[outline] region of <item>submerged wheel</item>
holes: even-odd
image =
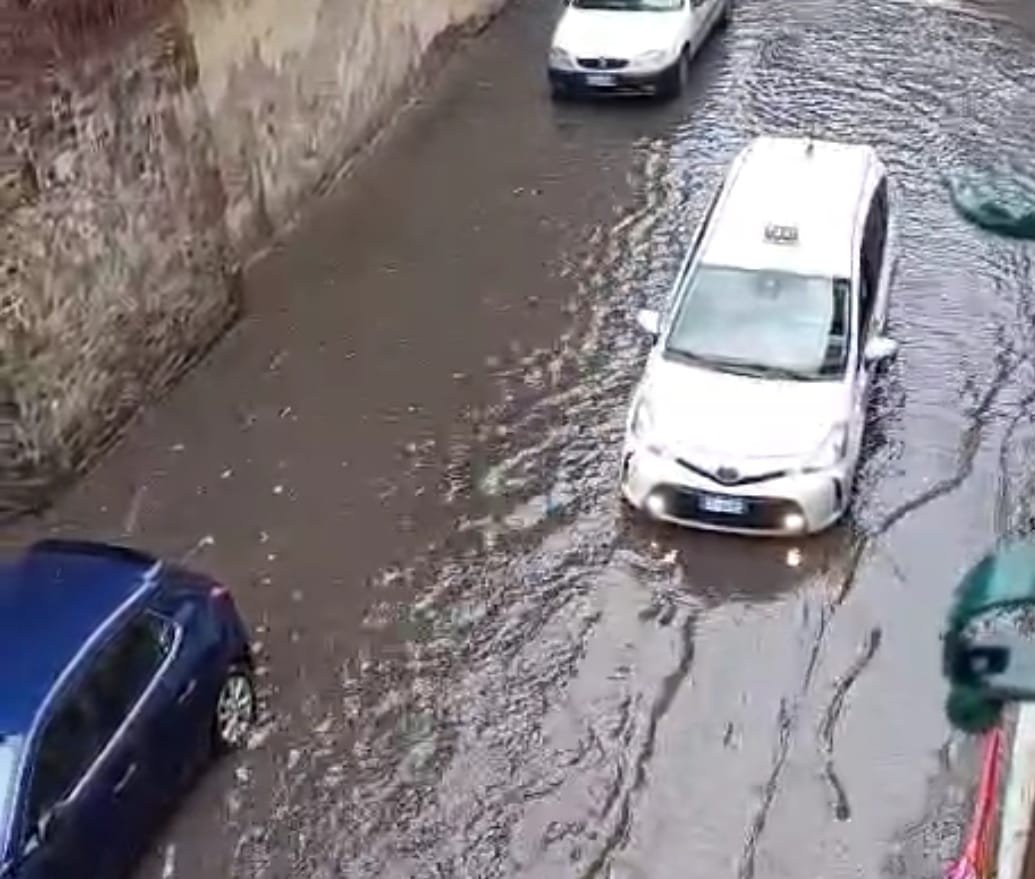
[[[230,668],[219,691],[213,723],[213,733],[217,751],[225,752],[238,749],[245,744],[257,718],[257,697],[253,679],[249,670],[244,665],[235,665]]]
[[[663,97],[670,100],[677,98],[683,94],[689,82],[690,76],[690,52],[687,46],[681,54],[668,79],[663,88]]]

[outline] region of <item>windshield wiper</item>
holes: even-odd
[[[802,381],[812,381],[820,378],[815,372],[809,372],[788,367],[752,362],[730,361],[730,365],[742,367],[758,374],[778,378]]]
[[[764,363],[742,360],[703,356],[683,349],[671,347],[666,349],[666,353],[692,364],[705,366],[712,369],[741,375],[770,377],[801,381],[816,381],[823,377],[817,373]]]
[[[801,381],[813,381],[819,377],[814,373],[776,365],[736,359],[711,358],[706,361],[718,369],[744,375],[760,376]]]
[[[670,347],[666,349],[666,353],[693,365],[699,365],[711,370],[743,375],[756,376],[760,374],[760,366],[749,362],[704,356],[684,349]]]
[[[665,348],[665,353],[693,365],[701,365],[713,369],[722,367],[723,362],[682,349],[671,347]]]

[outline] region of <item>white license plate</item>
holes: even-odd
[[[586,74],[586,84],[591,87],[613,87],[616,83],[616,77],[611,74]]]
[[[705,511],[719,514],[740,516],[746,512],[747,506],[745,500],[741,498],[718,495],[700,495],[700,506]]]

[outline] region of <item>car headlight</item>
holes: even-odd
[[[804,472],[818,472],[838,465],[844,458],[847,452],[849,433],[847,424],[840,423],[835,425],[822,442],[808,459],[803,469]]]
[[[634,65],[639,66],[660,66],[668,59],[668,53],[662,50],[652,50],[636,56],[633,60]]]
[[[567,51],[559,47],[554,47],[550,49],[549,62],[551,67],[559,69],[574,69],[575,65],[575,61],[573,55]]]

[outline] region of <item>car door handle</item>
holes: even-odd
[[[182,690],[177,698],[177,704],[182,705],[188,701],[195,691],[197,686],[197,679],[191,679],[187,685]]]
[[[121,794],[129,784],[135,775],[137,770],[137,763],[131,763],[127,768],[120,780],[114,785],[113,792],[116,795]]]

